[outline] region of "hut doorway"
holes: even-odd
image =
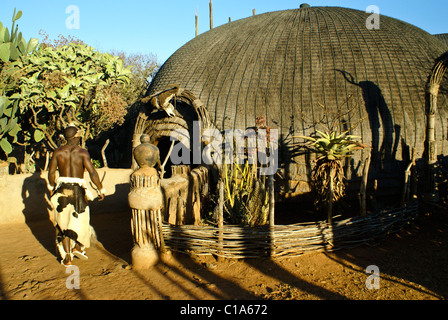
[[[163,165],[164,163],[164,170],[165,172],[163,178],[166,179],[171,178],[173,173],[173,167],[180,165],[189,165],[193,170],[194,166],[190,164],[192,164],[192,154],[191,149],[186,146],[180,141],[168,136],[164,136],[154,143],[159,148],[160,156],[160,160]],[[175,160],[173,164],[173,159]],[[181,162],[178,161],[181,160]]]
[[[174,86],[143,99],[142,102],[146,104],[139,114],[134,131],[134,147],[138,144],[138,140],[141,134],[148,134],[152,143],[158,147],[160,152],[160,159],[162,163],[166,160],[164,178],[170,178],[172,174],[172,170],[173,166],[182,165],[188,165],[192,170],[200,164],[193,161],[193,151],[194,147],[201,146],[201,132],[205,129],[213,127],[208,115],[206,108],[199,98],[190,91]],[[172,146],[173,138],[175,142],[172,149],[173,157],[168,156]]]

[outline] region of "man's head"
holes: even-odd
[[[80,136],[78,128],[77,128],[74,126],[68,126],[64,131],[64,136],[67,141],[72,140],[76,138],[79,138]]]

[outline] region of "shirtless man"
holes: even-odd
[[[88,190],[84,175],[85,170],[88,171],[91,180],[95,185],[99,191],[99,200],[103,201],[105,191],[101,182],[99,176],[92,163],[88,151],[80,147],[79,144],[81,138],[80,133],[76,127],[70,126],[65,129],[64,134],[67,144],[55,150],[51,159],[49,166],[48,180],[51,193],[51,200],[55,212],[56,232],[56,244],[62,260],[60,263],[67,267],[72,264],[73,256],[83,259],[87,259],[84,249],[90,247],[90,235],[91,231],[90,222],[90,214],[87,200],[93,200],[90,190]],[[56,180],[56,171],[59,170],[59,178]]]

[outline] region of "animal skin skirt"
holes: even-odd
[[[56,182],[55,192],[51,199],[54,210],[56,229],[56,245],[61,258],[64,259],[67,253],[64,248],[62,242],[66,236],[71,239],[70,244],[70,254],[77,243],[83,251],[90,246],[91,227],[90,224],[90,213],[86,193],[90,192],[87,190],[85,180],[81,179],[60,177]]]

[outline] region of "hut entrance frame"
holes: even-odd
[[[193,134],[194,123],[201,123],[201,131],[212,126],[206,109],[203,103],[191,91],[185,90],[176,85],[171,86],[171,87],[143,99],[142,102],[147,104],[145,111],[140,113],[135,126],[133,148],[137,147],[140,135],[147,133],[150,137],[151,143],[161,148],[161,162],[166,159],[172,149],[173,132],[185,132],[185,130],[189,132],[189,136],[184,138],[188,139],[190,146],[201,144],[201,141],[193,141],[190,139],[201,138]],[[182,143],[183,139],[178,138],[176,144]],[[167,111],[171,105],[172,109]]]
[[[424,196],[425,200],[430,202],[435,201],[437,197],[436,195],[435,166],[437,162],[436,137],[435,138],[436,114],[438,112],[437,103],[440,86],[448,69],[448,51],[437,59],[429,77],[426,86],[426,133],[424,159],[425,167]]]

